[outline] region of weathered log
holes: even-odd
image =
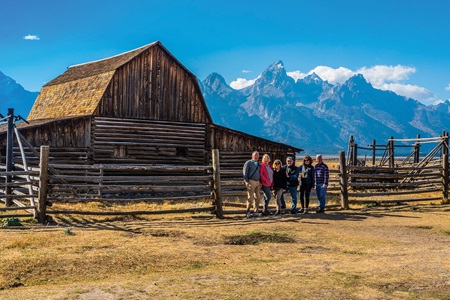
[[[368,200],[349,200],[349,203],[354,204],[359,204],[378,203],[388,203],[407,202],[419,202],[426,201],[441,200],[441,197],[431,197],[429,198],[418,198],[404,199],[388,200],[384,199],[372,200],[374,199]]]
[[[200,199],[204,199],[206,200],[212,198],[210,194],[203,194],[201,195],[178,196],[174,197],[173,196],[155,197],[146,197],[124,198],[108,198],[88,197],[84,198],[80,197],[55,197],[50,194],[48,199],[52,201],[65,202],[129,202],[133,203],[142,202],[151,202],[172,201],[196,201]]]
[[[69,210],[52,210],[47,211],[47,214],[55,215],[56,214],[67,214],[90,215],[98,215],[102,216],[119,215],[153,215],[164,214],[185,213],[202,212],[209,211],[213,211],[215,206],[209,206],[211,207],[193,208],[180,209],[166,210],[142,211],[116,211],[118,212],[110,211],[106,212],[102,211],[91,211]]]
[[[19,210],[34,209],[37,207],[35,206],[25,206],[21,207],[0,207],[0,211],[8,211]],[[2,215],[0,215],[0,216],[4,216]]]
[[[425,193],[438,192],[442,190],[439,188],[431,188],[433,189],[413,190],[409,191],[391,192],[367,192],[361,193],[353,192],[349,192],[349,197],[364,197],[383,196],[394,196],[399,195],[414,194]]]

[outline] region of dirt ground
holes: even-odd
[[[207,214],[189,214],[178,216],[123,218],[98,218],[78,216],[66,216],[56,217],[59,226],[42,226],[28,223],[20,227],[0,228],[0,299],[260,299],[450,299],[450,205],[406,205],[401,207],[379,207],[342,211],[329,211],[325,214],[290,215],[274,216],[246,219],[240,215],[217,219]]]

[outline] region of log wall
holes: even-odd
[[[283,162],[287,156],[291,156],[295,158],[295,153],[301,151],[301,149],[253,136],[221,126],[210,124],[209,129],[211,132],[209,144],[211,148],[216,148],[221,150],[221,152],[243,152],[250,153],[250,158],[253,151],[259,151],[261,155],[266,153],[270,155],[272,159],[272,161],[276,159],[281,159]]]
[[[143,164],[161,163],[180,164],[206,164],[210,153],[206,154],[206,124],[198,123],[170,122],[130,119],[117,119],[100,117],[96,117],[93,121],[92,136],[92,143],[93,159],[95,163],[120,163]]]
[[[79,117],[77,118],[71,118],[46,122],[40,124],[28,126],[19,126],[19,131],[26,139],[29,143],[35,147],[39,147],[42,145],[47,145],[53,148],[60,147],[90,147],[90,117]],[[0,146],[6,146],[6,132],[2,132],[0,135]],[[16,139],[13,140],[16,146]]]

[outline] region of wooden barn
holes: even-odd
[[[205,165],[210,163],[212,149],[219,149],[222,163],[226,166],[248,159],[253,150],[271,154],[275,158],[283,159],[288,155],[294,155],[302,149],[285,144],[273,142],[214,124],[204,100],[196,77],[173,56],[161,43],[158,41],[134,50],[109,58],[69,67],[63,74],[43,86],[27,119],[29,124],[17,123],[20,132],[33,147],[50,145],[50,162],[63,163],[92,164],[153,164],[157,163]],[[6,125],[0,126],[0,145],[4,156],[6,141]],[[38,158],[29,155],[30,165],[37,164]]]

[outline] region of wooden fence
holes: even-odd
[[[111,164],[89,165],[49,163],[49,146],[42,146],[40,152],[40,168],[29,167],[16,163],[13,171],[6,171],[6,166],[1,166],[0,177],[4,179],[0,186],[0,199],[6,204],[0,210],[5,212],[0,217],[18,217],[33,216],[44,224],[48,215],[61,214],[115,215],[154,214],[209,211],[220,217],[224,214],[242,213],[245,205],[242,201],[233,201],[236,197],[241,199],[247,195],[242,180],[242,164],[236,162],[236,157],[244,161],[250,157],[248,153],[236,153],[233,159],[231,153],[221,154],[219,160],[219,151],[215,149],[212,153],[212,164],[205,166],[156,164],[152,165],[125,165]],[[328,204],[326,208],[335,207],[347,209],[350,204],[387,203],[440,200],[448,204],[449,174],[448,154],[443,154],[439,165],[433,164],[426,166],[399,166],[395,167],[377,166],[359,166],[347,165],[344,151],[340,151],[340,168],[330,169],[330,182],[328,190],[329,196],[340,197],[341,202],[337,204]],[[101,202],[111,202],[134,203],[139,202],[160,203],[164,201],[197,203],[208,199],[215,200],[203,207],[196,207],[172,210],[136,211],[98,211],[53,209],[50,203]],[[25,210],[27,214],[8,214],[9,211]]]
[[[29,213],[25,215],[11,214],[2,214],[0,217],[21,216],[34,216],[44,223],[47,215],[57,214],[121,215],[144,214],[154,214],[207,211],[213,212],[221,218],[220,188],[214,183],[221,179],[217,172],[221,169],[212,165],[205,166],[156,164],[150,165],[129,165],[107,164],[94,165],[64,164],[49,164],[49,146],[42,146],[40,153],[40,168],[29,171],[20,171],[0,172],[0,177],[5,178],[5,183],[0,185],[0,197],[5,203],[3,211],[27,209]],[[110,202],[133,203],[139,202],[160,203],[169,200],[173,203],[180,202],[196,203],[196,207],[171,210],[139,211],[118,212],[112,211],[63,210],[53,210],[49,204],[59,203],[92,202]],[[198,200],[214,199],[216,200],[203,207],[198,207]],[[32,183],[34,194],[28,194],[23,192],[24,187]],[[214,163],[218,163],[218,151],[214,150],[212,155]],[[38,200],[35,205],[25,205],[24,202],[30,202],[34,197]],[[24,176],[33,176],[31,180],[24,180]],[[9,175],[11,182],[6,182]],[[15,187],[11,190],[7,190],[8,187]],[[14,202],[6,202],[11,198]]]
[[[386,203],[394,203],[441,200],[443,204],[448,202],[449,174],[448,154],[443,155],[441,161],[441,165],[419,166],[403,166],[391,167],[369,166],[347,166],[345,163],[345,154],[342,150],[340,154],[340,181],[341,207],[348,208],[349,204]]]

